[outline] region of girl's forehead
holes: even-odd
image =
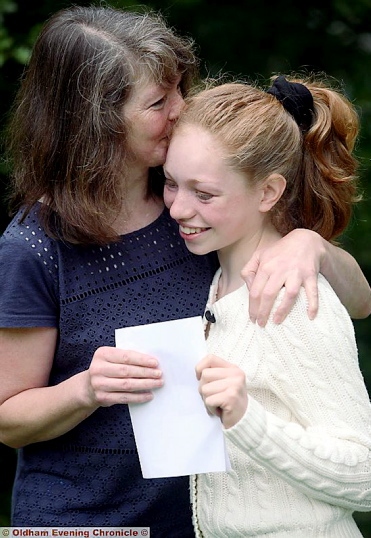
[[[179,128],[175,128],[170,143],[164,168],[167,173],[172,176],[202,179],[213,176],[217,177],[221,174],[225,174],[227,170],[230,171],[226,164],[225,153],[216,138],[205,129],[193,124],[182,125]]]
[[[195,145],[216,154],[224,153],[225,149],[223,145],[216,135],[203,126],[193,122],[182,122],[180,119],[180,123],[175,126],[174,128],[170,145],[178,139],[181,144],[181,140],[189,142],[187,144]]]

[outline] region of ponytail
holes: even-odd
[[[275,223],[282,233],[287,233],[295,228],[307,228],[315,231],[328,240],[332,240],[341,234],[349,223],[352,213],[352,205],[361,199],[357,194],[357,174],[358,162],[352,154],[359,129],[359,119],[355,108],[342,94],[319,83],[307,83],[297,80],[295,82],[305,85],[312,94],[314,107],[311,125],[302,135],[302,158],[295,177],[287,189],[276,209]]]

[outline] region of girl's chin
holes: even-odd
[[[212,251],[211,250],[201,246],[198,246],[194,244],[190,241],[185,240],[185,243],[188,250],[192,253],[196,255],[205,255]]]

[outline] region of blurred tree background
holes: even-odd
[[[348,96],[356,105],[361,115],[362,127],[357,153],[361,163],[360,177],[365,200],[356,208],[354,221],[342,238],[342,245],[357,258],[370,283],[371,275],[371,247],[370,243],[371,221],[371,187],[368,181],[371,169],[371,0],[309,0],[305,2],[290,0],[273,1],[241,0],[155,0],[142,3],[162,12],[170,23],[182,33],[192,36],[197,43],[203,74],[217,75],[220,71],[235,77],[267,83],[271,74],[295,72],[323,72],[341,82]],[[33,42],[43,22],[54,12],[71,4],[88,5],[91,1],[25,0],[0,0],[0,120],[2,129]],[[9,525],[10,494],[15,465],[16,452],[0,444],[0,525]],[[371,389],[371,363],[369,356],[371,341],[371,320],[355,321],[361,366],[368,386]],[[0,233],[5,228],[8,218],[4,199],[7,177],[6,163],[0,160]],[[371,514],[355,514],[364,537],[371,537]],[[107,5],[136,9],[140,3],[129,0],[106,0]]]

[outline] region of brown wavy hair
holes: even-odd
[[[241,82],[232,82],[217,85],[213,84],[189,98],[176,127],[191,123],[204,128],[218,139],[226,151],[228,165],[245,174],[252,185],[259,183],[273,173],[278,173],[285,177],[287,184],[283,195],[271,212],[272,222],[283,236],[295,228],[307,228],[315,231],[328,240],[333,240],[342,233],[348,224],[352,213],[352,204],[361,199],[357,192],[357,172],[358,162],[352,154],[359,130],[359,118],[355,108],[347,98],[338,90],[333,89],[322,81],[285,77],[291,81],[306,85],[312,94],[314,102],[314,118],[309,131],[303,135],[294,119],[276,98],[257,86]]]
[[[171,83],[182,73],[181,89],[185,95],[198,76],[198,61],[194,52],[194,42],[189,38],[179,36],[164,20],[160,14],[145,10],[141,12],[125,11],[108,7],[89,7],[76,6],[56,12],[45,24],[35,44],[11,113],[8,131],[8,155],[12,170],[10,190],[10,207],[14,213],[21,205],[24,209],[23,218],[38,200],[44,200],[40,210],[43,224],[48,234],[73,243],[85,244],[94,243],[102,244],[118,239],[111,225],[121,206],[120,188],[127,172],[125,166],[127,160],[126,145],[127,128],[124,122],[122,109],[138,77],[144,74],[159,83]]]

